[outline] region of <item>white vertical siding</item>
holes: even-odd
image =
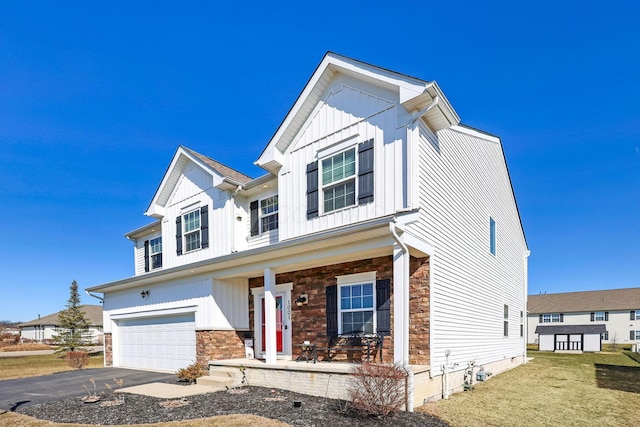
[[[248,304],[248,283],[246,279],[215,280],[208,276],[196,276],[183,279],[164,282],[105,294],[104,307],[104,324],[105,332],[111,332],[111,317],[129,313],[134,316],[140,316],[146,313],[152,313],[156,315],[173,310],[188,307],[193,308],[195,315],[196,328],[205,329],[247,329],[249,325]],[[142,298],[140,292],[149,290],[149,296]]]
[[[379,88],[367,87],[365,91],[360,82],[341,76],[326,91],[323,102],[318,105],[285,154],[286,164],[280,172],[278,185],[280,197],[280,239],[287,239],[344,225],[359,222],[392,213],[402,208],[405,197],[405,190],[401,179],[405,163],[403,141],[396,138],[399,109],[396,103],[397,94]],[[360,206],[356,205],[320,216],[309,221],[306,217],[306,165],[318,159],[318,152],[335,144],[349,140],[354,145],[374,138],[374,202]]]
[[[194,163],[188,163],[167,203],[166,215],[163,221],[163,268],[169,268],[219,256],[229,254],[234,249],[233,228],[230,224],[235,215],[235,205],[229,193],[214,187],[214,177]],[[176,218],[192,210],[198,209],[205,205],[209,205],[209,248],[198,250],[178,256],[176,252]]]
[[[524,262],[526,247],[500,144],[474,135],[470,132],[451,130],[439,131],[437,138],[425,127],[421,125],[418,146],[419,189],[418,194],[421,217],[419,222],[410,229],[436,248],[433,263],[431,294],[432,308],[431,356],[434,373],[438,373],[445,362],[445,351],[450,350],[449,363],[459,363],[464,367],[469,359],[481,364],[523,354],[524,342],[520,336],[521,312],[526,312],[524,297],[525,293]],[[489,217],[496,221],[496,256],[489,252]],[[508,305],[508,337],[503,336],[504,304]]]

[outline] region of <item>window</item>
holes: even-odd
[[[264,232],[272,230],[278,229],[278,195],[261,200],[260,203],[260,222],[261,232]]]
[[[509,316],[509,308],[505,303],[503,311],[504,315],[503,334],[506,338],[509,334],[508,335],[509,324],[508,320]]]
[[[640,330],[631,330],[630,333],[630,340],[640,340]]]
[[[208,206],[204,204],[200,209],[191,211],[176,218],[176,252],[179,256],[183,254],[183,246],[186,253],[201,249],[208,248],[209,244],[208,223],[209,225]]]
[[[356,171],[355,148],[353,148],[325,159],[321,161],[322,169],[322,187],[324,212],[329,212],[355,204],[355,175]]]
[[[200,249],[201,245],[200,224],[200,211],[196,210],[183,215],[183,232],[185,243],[185,252],[190,252],[195,250]]]
[[[496,255],[496,225],[495,220],[491,217],[490,216],[489,227],[489,246],[490,252],[492,255]]]
[[[523,315],[523,311],[520,311],[520,337],[524,337],[524,327],[523,323],[524,319]]]
[[[630,320],[640,320],[640,310],[631,310],[630,313]]]
[[[375,329],[374,320],[374,285],[372,281],[367,283],[363,283],[340,286],[339,292],[341,328],[340,333],[358,332],[373,333]]]
[[[151,260],[151,269],[157,269],[162,267],[162,238],[158,237],[149,241],[150,254]]]
[[[605,332],[601,334],[601,339],[605,341],[608,341],[609,340],[609,336],[608,331],[605,331]]]
[[[545,314],[541,315],[542,321],[541,319],[541,323],[555,323],[562,322],[563,320],[563,314],[557,313],[553,313],[551,314]]]
[[[374,139],[357,144],[357,152],[355,147],[349,148],[341,152],[324,156],[318,161],[308,164],[306,169],[307,189],[306,193],[307,199],[307,219],[315,218],[321,213],[328,213],[358,204],[362,205],[374,201]]]

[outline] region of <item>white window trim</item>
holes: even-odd
[[[347,145],[345,144],[343,150],[336,150],[329,153],[323,153],[322,157],[318,156],[318,180],[319,202],[319,215],[334,213],[357,206],[358,206],[358,179],[359,163],[358,142]],[[323,161],[333,156],[347,152],[352,149],[354,150],[354,174],[349,176],[325,185],[323,182]],[[325,196],[324,191],[329,188],[344,184],[351,180],[354,180],[354,203],[341,208],[325,211]]]
[[[279,207],[280,201],[277,193],[272,195],[258,199],[258,210],[259,234],[275,232],[279,229]],[[262,210],[262,202],[274,197],[278,197],[277,208],[275,211],[265,215],[263,215]],[[278,216],[278,226],[274,229],[264,231],[263,226],[262,219],[270,216]]]
[[[161,261],[162,264],[162,257],[163,249],[162,249],[158,252],[153,252],[154,245],[151,243],[155,240],[160,240],[160,246],[162,247],[163,242],[162,241],[162,236],[157,236],[157,237],[149,239],[149,271],[162,269],[162,265],[159,267],[154,268],[153,263],[153,257],[156,255],[160,255]]]
[[[594,312],[594,321],[599,322],[604,322],[606,317],[605,312],[603,311],[598,311]],[[602,317],[599,319],[599,315],[601,312]]]
[[[183,246],[184,250],[184,254],[191,253],[202,249],[202,220],[201,216],[200,207],[181,213],[182,221],[181,219],[182,234]],[[198,221],[199,225],[196,230],[186,231],[186,227],[187,223],[186,216],[194,212],[198,212]],[[199,243],[197,248],[189,250],[187,250],[187,234],[193,234],[197,232],[199,235]]]
[[[336,276],[338,288],[338,292],[337,296],[338,302],[338,333],[341,334],[346,332],[342,330],[342,315],[343,311],[341,307],[340,297],[341,293],[340,291],[341,287],[346,286],[359,284],[372,283],[373,287],[373,304],[372,308],[373,312],[373,333],[377,331],[377,314],[376,306],[377,308],[376,293],[376,271],[372,272],[360,273],[348,275]],[[357,310],[345,310],[345,312],[368,311],[367,309]]]

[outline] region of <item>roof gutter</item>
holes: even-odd
[[[85,292],[87,295],[97,299],[102,303],[104,302],[104,298],[101,297],[97,295],[92,294],[90,290],[85,289]]]

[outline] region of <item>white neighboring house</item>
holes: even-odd
[[[596,325],[604,325],[604,330],[600,333],[603,344],[637,344],[640,340],[640,288],[626,288],[619,289],[535,295],[528,295],[528,342],[532,344],[537,343],[542,344],[545,339],[537,335],[536,330],[539,326],[544,326],[545,335],[553,335],[557,332],[546,326],[557,327],[581,325],[585,327]],[[582,333],[574,331],[574,334]]]
[[[57,312],[26,322],[19,324],[22,339],[34,340],[40,342],[46,342],[52,340],[59,333],[58,328],[59,324],[58,319],[59,312]],[[103,308],[99,305],[83,305],[79,307],[85,312],[85,314],[90,323],[89,331],[92,335],[92,343],[97,344],[102,344],[103,340]]]
[[[295,359],[306,340],[322,347],[334,336],[355,330],[384,336],[383,361],[407,364],[413,372],[410,405],[462,389],[463,370],[472,362],[496,373],[523,363],[526,351],[525,322],[528,250],[499,137],[463,125],[439,85],[328,52],[255,163],[267,173],[254,179],[190,149],[179,146],[145,214],[154,221],[125,235],[134,243],[135,276],[86,289],[104,294],[105,365],[172,372],[192,362],[248,366],[246,346],[253,345],[254,356],[265,361],[248,372],[254,385],[264,378],[273,385],[285,369],[275,370],[283,361]],[[313,389],[306,380],[303,392],[325,395],[328,385]],[[300,374],[306,368],[299,364],[286,375]],[[294,387],[298,380],[287,379],[278,386]],[[339,369],[335,362],[321,369]],[[272,370],[261,377],[257,369]]]

